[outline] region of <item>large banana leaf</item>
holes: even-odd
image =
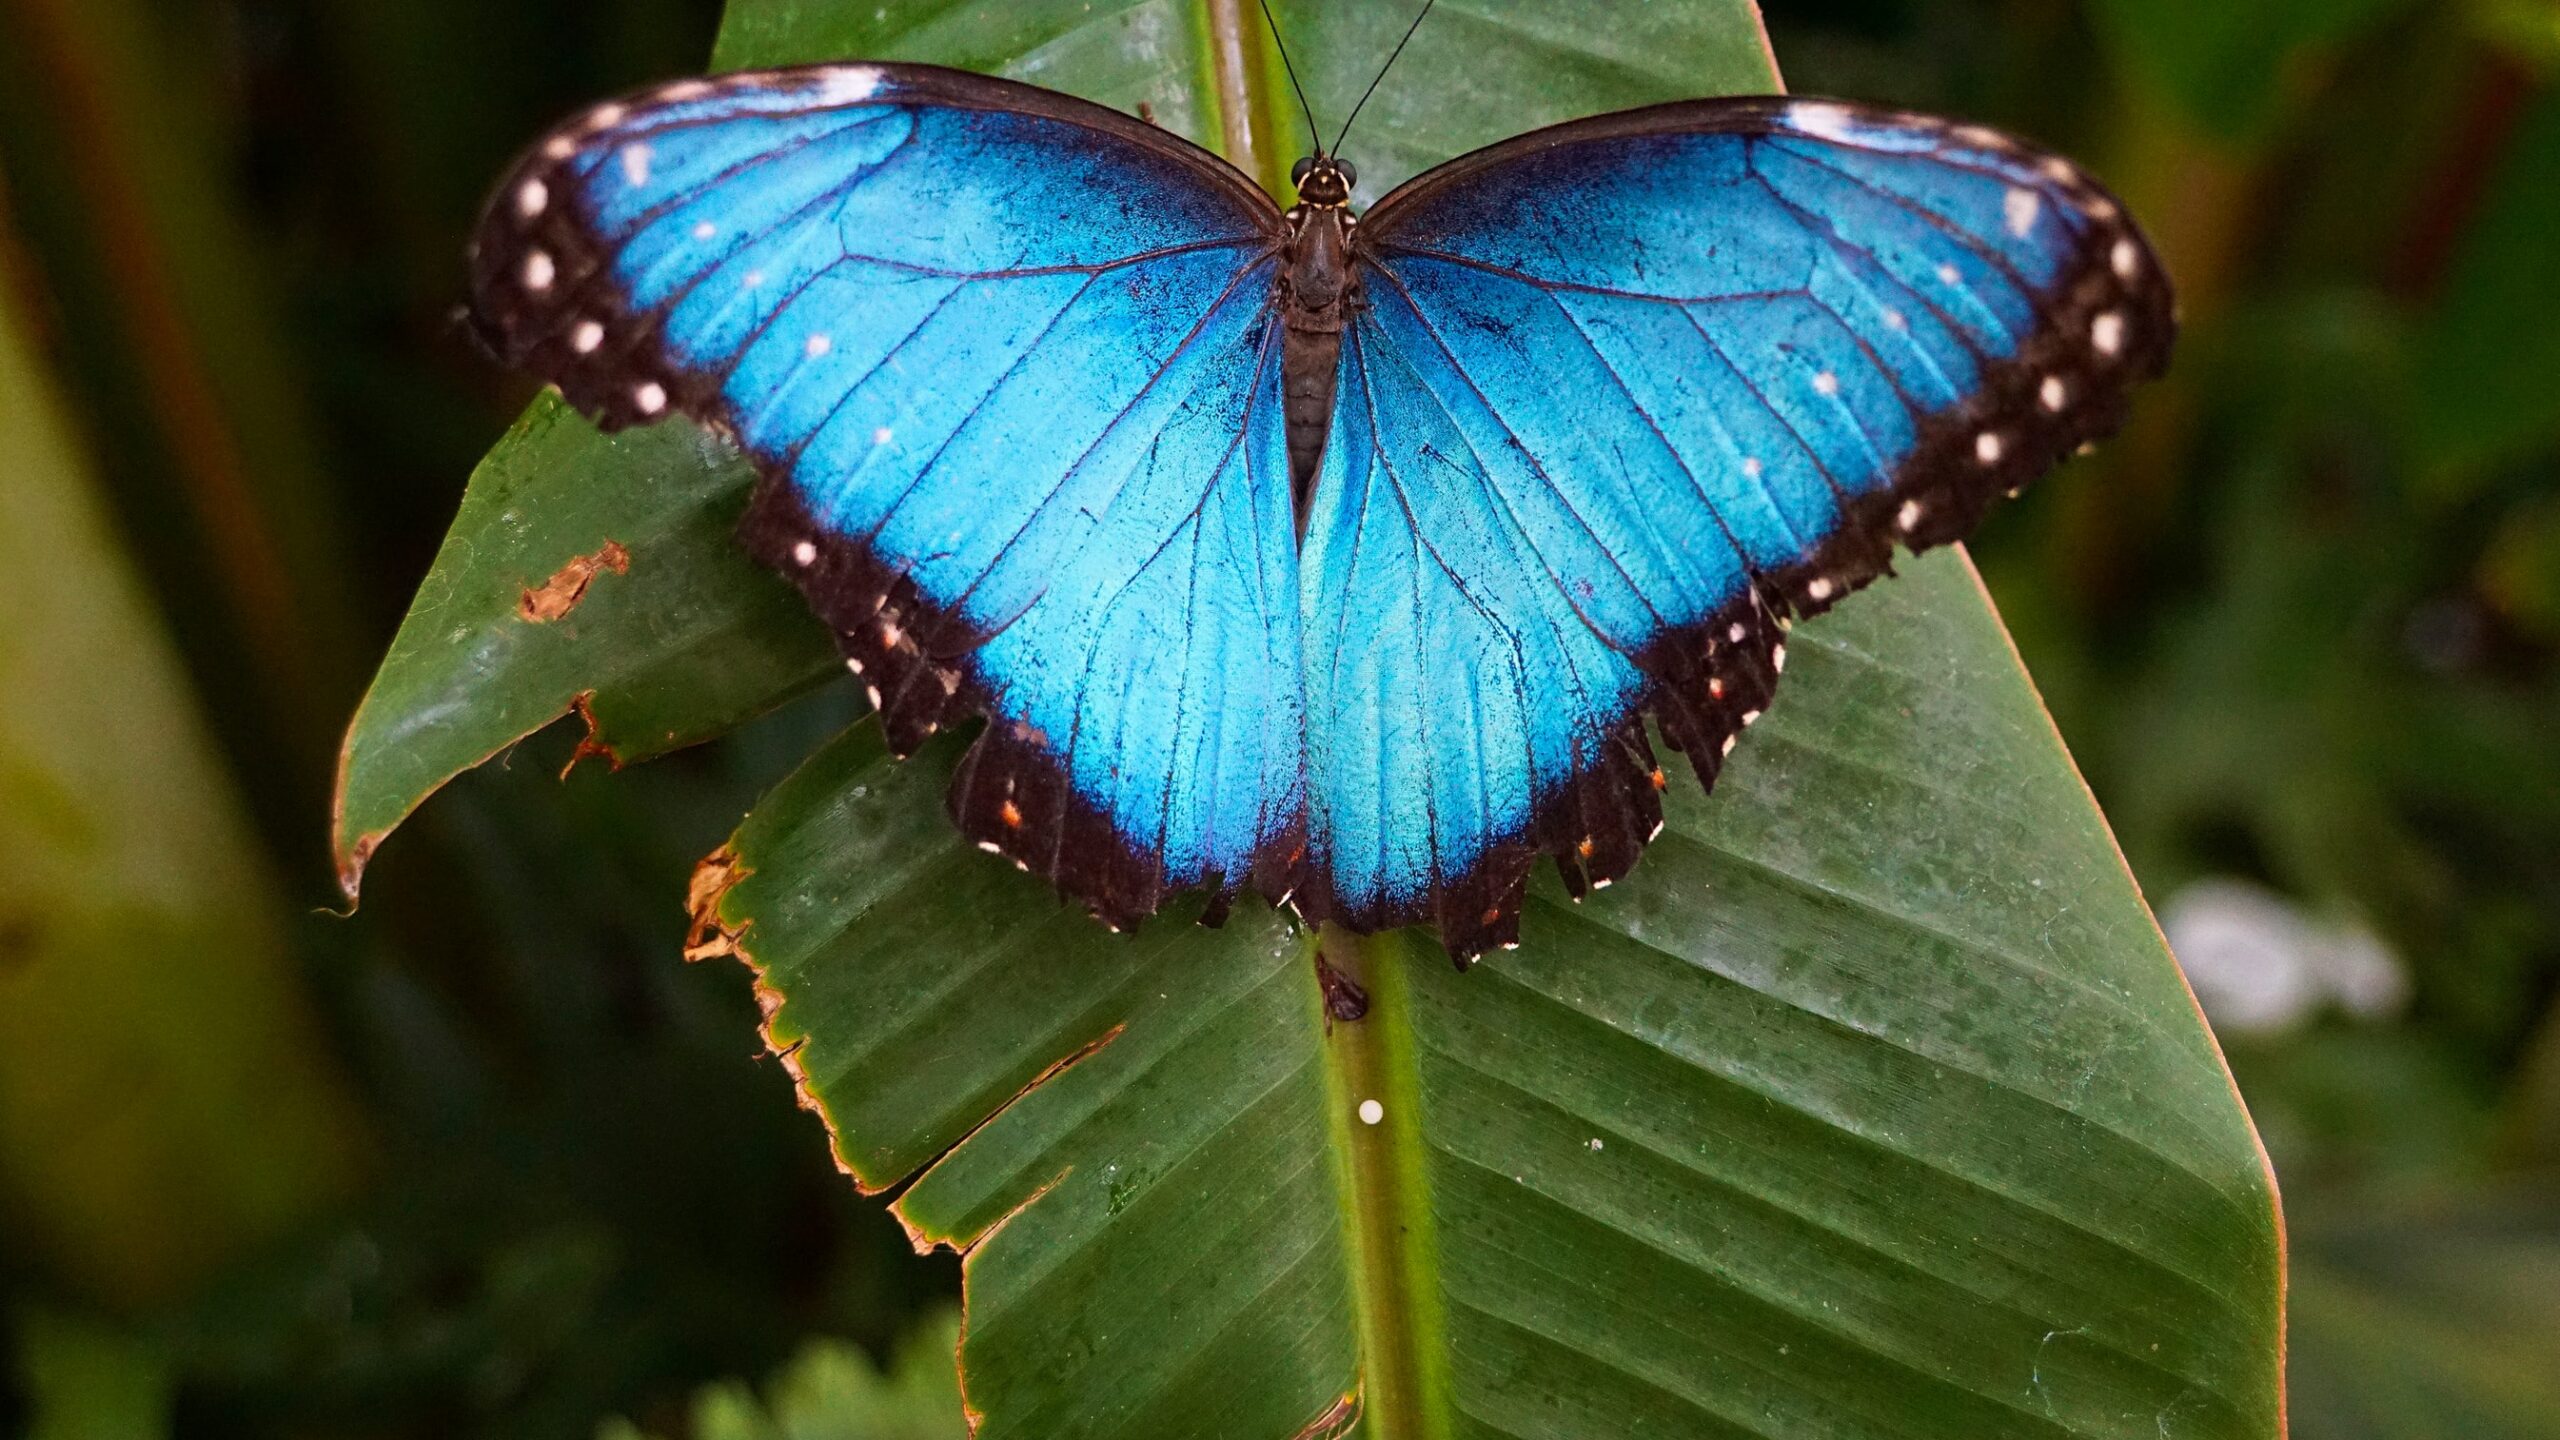
[[[1780,1436],[2268,1436],[2281,1431],[2281,1244],[2272,1182],[2217,1054],[2127,873],[1961,554],[1939,554],[1800,631],[1784,697],[1707,801],[1688,795],[1632,879],[1579,907],[1534,887],[1524,947],[1456,975],[1426,938],[1322,936],[1327,958],[1370,988],[1366,1019],[1328,1024],[1308,937],[1252,903],[1216,932],[1171,917],[1116,938],[954,837],[937,800],[952,751],[891,763],[867,724],[825,749],[768,799],[696,879],[697,955],[733,952],[753,966],[769,1032],[858,1184],[887,1189],[919,1243],[959,1247],[967,1270],[964,1384],[985,1436]],[[712,545],[735,487],[714,452],[651,436],[642,463],[549,412],[493,455],[350,741],[342,851],[348,858],[448,773],[571,703],[654,717],[629,754],[711,732],[770,703],[826,664],[815,625],[767,613],[771,585]],[[734,1],[719,58],[737,66],[849,54],[933,60],[1007,72],[1148,113],[1273,175],[1297,148],[1250,5]],[[1425,27],[1351,147],[1372,193],[1440,156],[1570,114],[1776,80],[1744,0],[1596,7],[1452,0]],[[1402,25],[1389,9],[1295,2],[1278,7],[1321,111],[1339,117]],[[532,620],[523,596],[612,538],[629,552],[564,617]],[[699,669],[668,633],[729,634],[770,662]],[[574,623],[529,670],[493,638]]]

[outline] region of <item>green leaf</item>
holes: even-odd
[[[2560,434],[2560,389],[2550,379],[2560,372],[2560,278],[2551,263],[2551,238],[2560,225],[2560,90],[2547,91],[2523,116],[2498,168],[2491,193],[2456,254],[2441,303],[2420,338],[2414,367],[2421,463],[2440,468],[2484,465],[2526,454]]]
[[[985,1436],[1563,1435],[2268,1436],[2280,1432],[2281,1247],[2272,1184],[2229,1079],[2123,864],[1961,555],[1938,554],[1800,631],[1786,693],[1710,799],[1676,793],[1665,833],[1630,880],[1580,907],[1533,886],[1525,947],[1455,975],[1426,936],[1322,937],[1328,959],[1369,986],[1367,1018],[1328,1026],[1307,938],[1256,902],[1211,932],[1174,913],[1118,938],[956,839],[939,805],[954,746],[894,764],[865,724],[811,758],[697,875],[695,955],[735,952],[755,970],[768,1033],[858,1184],[907,1187],[894,1207],[919,1241],[960,1248],[966,1276],[965,1392]],[[1273,56],[1243,3],[845,4],[736,0],[718,54],[725,65],[867,55],[975,65],[1136,108],[1272,173],[1294,153]],[[1748,4],[1711,0],[1589,17],[1522,0],[1441,6],[1350,145],[1373,192],[1432,159],[1576,113],[1775,80]],[[1309,3],[1278,7],[1295,54],[1334,123],[1393,39],[1394,16]],[[704,688],[677,668],[620,672],[633,694]],[[734,620],[738,603],[706,589],[694,603]]]
[[[599,754],[618,766],[713,737],[841,669],[829,638],[783,581],[749,559],[730,539],[753,475],[733,449],[687,422],[604,436],[548,395],[528,412],[471,477],[462,508],[352,724],[342,752],[333,840],[342,885],[352,900],[373,850],[430,792],[576,708],[590,729],[580,754]]]

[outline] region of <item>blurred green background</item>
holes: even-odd
[[[561,771],[572,739],[552,733],[458,783],[385,850],[358,920],[335,919],[324,826],[337,733],[426,566],[472,464],[527,399],[456,324],[463,240],[486,185],[525,136],[599,93],[700,67],[717,0],[0,0],[0,1435],[527,1435],[766,1432],[743,1380],[790,1408],[874,1417],[846,1435],[947,1433],[950,1257],[918,1258],[878,1204],[856,1197],[757,1041],[743,975],[677,964],[687,869],[843,712],[823,694],[717,745],[621,775]],[[2292,1415],[2302,1438],[2560,1435],[2560,84],[2560,4],[2517,0],[1770,0],[1774,43],[1794,86],[2003,123],[2090,161],[2150,223],[2185,297],[2186,346],[2122,440],[1995,518],[1975,548],[2020,645],[2213,1015],[2283,1180],[2293,1235]]]

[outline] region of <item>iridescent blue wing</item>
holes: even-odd
[[[728,431],[764,475],[741,533],[756,554],[797,580],[869,688],[896,751],[973,714],[990,722],[955,776],[950,803],[961,829],[1124,926],[1152,911],[1164,891],[1200,884],[1231,891],[1295,851],[1301,801],[1294,540],[1271,300],[1281,217],[1247,178],[1207,153],[1119,114],[1041,90],[924,66],[862,65],[754,73],[680,84],[590,111],[536,146],[497,193],[475,251],[476,318],[506,358],[555,382],[574,405],[609,428],[681,413]]]
[[[1515,937],[1521,884],[1536,853],[1555,855],[1573,892],[1622,876],[1659,827],[1662,774],[1647,743],[1646,713],[1710,786],[1736,735],[1771,702],[1788,616],[1815,613],[1884,572],[1896,540],[1915,549],[1961,537],[1988,504],[2120,422],[2128,385],[2160,370],[2173,334],[2170,296],[2149,247],[2108,197],[2074,166],[1990,131],[1835,104],[1748,99],[1661,107],[1542,130],[1441,167],[1384,199],[1354,233],[1367,307],[1347,336],[1341,396],[1305,550],[1311,850],[1327,883],[1304,904],[1362,928],[1433,920],[1459,959]]]

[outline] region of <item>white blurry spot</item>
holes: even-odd
[[[2041,169],[2048,178],[2064,183],[2071,183],[2077,180],[2077,173],[2074,167],[2067,161],[2058,157],[2048,157],[2042,164]]]
[[[667,86],[658,93],[662,100],[673,102],[683,102],[700,98],[710,93],[714,88],[709,82],[698,80],[689,80],[675,83]]]
[[[1772,647],[1771,657],[1773,672],[1782,674],[1785,668],[1787,652],[1785,645],[1779,644]]]
[[[1590,1150],[1598,1152],[1605,1148],[1601,1137],[1594,1136],[1587,1143]]]
[[[628,114],[627,106],[617,103],[609,103],[598,107],[589,113],[587,124],[590,129],[600,130],[619,124]]]
[[[987,853],[1001,853],[1001,846],[998,842],[990,840],[980,840],[976,842],[978,848]]]
[[[644,186],[650,177],[653,152],[650,146],[639,142],[624,146],[620,157],[623,170],[627,180],[633,186]]]
[[[2004,200],[2004,216],[2008,230],[2014,236],[2023,239],[2031,232],[2041,212],[2042,204],[2041,198],[2031,190],[2013,187],[2007,191]]]
[[[883,72],[874,66],[837,66],[826,71],[819,85],[819,99],[822,104],[852,104],[870,99],[879,91],[883,78]]]
[[[880,708],[882,701],[882,693],[876,685],[866,686],[866,698],[875,711]]]
[[[792,551],[793,561],[803,567],[813,564],[817,556],[817,548],[813,542],[804,540],[795,544]]]
[[[1952,137],[1962,143],[1976,148],[1995,151],[2008,149],[2011,143],[2006,135],[1984,126],[1968,124],[1955,127],[1950,133]]]
[[[1996,432],[1986,431],[1978,435],[1975,449],[1979,461],[1986,465],[1996,464],[2003,457],[2005,446],[2002,437]]]
[[[528,290],[536,292],[548,291],[556,277],[556,264],[544,250],[529,251],[524,260],[522,272],[523,283]]]
[[[1797,103],[1788,108],[1788,120],[1796,129],[1812,135],[1842,143],[1851,143],[1854,135],[1854,116],[1846,107],[1821,103]]]
[[[2101,355],[2112,357],[2120,353],[2124,345],[2126,325],[2121,312],[2109,311],[2097,316],[2092,323],[2091,332],[2092,344]]]
[[[822,357],[832,350],[832,341],[830,336],[824,333],[818,333],[810,336],[806,342],[804,348],[806,355],[812,359]]]
[[[1897,514],[1897,525],[1900,530],[1908,532],[1914,529],[1924,512],[1923,503],[1916,498],[1904,501]]]
[[[541,215],[547,207],[549,199],[548,187],[543,180],[536,178],[526,180],[517,192],[517,207],[520,215],[528,219]]]
[[[1961,279],[1961,273],[1953,263],[1945,263],[1938,267],[1936,274],[1938,279],[1944,284],[1953,285],[1960,283]]]
[[[707,241],[713,238],[717,233],[717,227],[708,220],[696,223],[691,233],[696,240]]]
[[[1721,754],[1726,757],[1730,756],[1737,745],[1739,737],[1738,733],[1726,735],[1721,746]]]
[[[598,321],[586,320],[580,322],[575,328],[572,335],[572,345],[578,354],[591,354],[602,345],[605,334],[604,327]]]
[[[2066,383],[2058,376],[2047,376],[2041,383],[2039,394],[2041,403],[2046,410],[2058,413],[2065,408],[2068,397]]]
[[[762,287],[765,282],[765,274],[760,270],[751,270],[742,279],[743,287],[749,289],[756,289]]]
[[[1814,385],[1817,392],[1826,397],[1838,395],[1840,383],[1836,373],[1827,370],[1816,374]]]
[[[1834,592],[1835,586],[1829,577],[1816,577],[1806,586],[1806,593],[1812,600],[1819,601],[1828,599]]]
[[[872,436],[873,442],[876,446],[884,446],[890,443],[894,437],[894,433],[890,426],[882,426],[875,429]]]
[[[2111,251],[2111,266],[2120,279],[2129,281],[2135,278],[2140,268],[2140,250],[2130,238],[2117,240]]]
[[[1375,1126],[1383,1121],[1384,1109],[1380,1101],[1373,1099],[1363,1099],[1358,1108],[1359,1117],[1364,1124]]]
[[[547,157],[556,160],[565,160],[575,153],[575,142],[565,135],[556,135],[545,143],[544,152]]]
[[[1883,321],[1888,328],[1897,331],[1905,330],[1909,323],[1904,313],[1898,309],[1887,308],[1883,313]]]
[[[1742,463],[1742,470],[1745,476],[1752,479],[1759,479],[1763,472],[1763,464],[1757,456],[1745,458]]]
[[[2226,878],[2197,881],[2178,892],[2160,911],[2161,922],[2175,954],[2213,1025],[2229,1033],[2271,1033],[2293,1028],[2331,1004],[2361,1018],[2382,1018],[2397,1013],[2408,999],[2409,981],[2400,960],[2368,928],[2311,917],[2289,900],[2253,883]]]
[[[900,645],[904,637],[904,631],[893,621],[883,619],[878,630],[884,647],[893,649]]]
[[[661,385],[653,381],[640,384],[633,393],[634,405],[644,415],[654,415],[663,411],[667,403],[667,394]]]
[[[1728,638],[1733,643],[1740,644],[1744,639],[1747,632],[1743,624],[1738,621],[1731,624],[1728,631]]]
[[[1755,709],[1744,712],[1740,719],[1741,726],[1748,727],[1754,724],[1765,712]]]

